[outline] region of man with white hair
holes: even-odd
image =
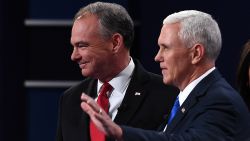
[[[158,132],[133,128],[125,126],[119,126],[113,123],[105,113],[99,112],[100,108],[92,99],[85,95],[82,95],[82,102],[81,106],[84,111],[89,114],[92,121],[106,134],[120,141],[246,141],[250,139],[250,117],[247,108],[239,94],[228,84],[215,67],[215,62],[220,52],[222,42],[220,30],[218,24],[209,14],[194,10],[187,10],[169,15],[164,21],[158,41],[160,47],[155,59],[160,65],[162,71],[164,83],[176,86],[181,90],[177,98],[170,115]]]

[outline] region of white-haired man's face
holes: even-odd
[[[187,78],[189,73],[190,73],[192,66],[191,59],[192,57],[190,52],[192,48],[187,48],[179,38],[178,34],[179,30],[180,29],[179,24],[175,23],[176,24],[164,24],[161,30],[161,32],[159,38],[158,37],[159,50],[156,56],[155,57],[155,61],[160,62],[160,67],[162,71],[163,79],[164,84],[168,84],[176,86],[179,88],[181,88],[183,84],[183,82],[189,79]]]

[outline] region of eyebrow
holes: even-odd
[[[80,44],[85,45],[89,45],[89,43],[83,41],[79,41],[73,44],[71,43],[73,46],[79,46]]]
[[[168,47],[166,44],[162,43],[158,44],[159,46]]]

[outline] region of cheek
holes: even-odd
[[[163,73],[163,81],[166,85],[168,83],[172,80],[173,74],[172,69],[166,69],[168,70],[163,70],[162,75]]]
[[[185,72],[185,65],[184,61],[186,60],[180,60],[177,58],[173,60],[169,66],[168,66],[170,71],[169,72],[170,77],[171,75],[171,79],[175,79],[173,80],[179,79],[177,78],[183,75],[181,74]]]
[[[83,54],[81,54],[83,59],[84,59],[91,62],[96,60],[96,57],[97,59],[99,55],[97,53],[90,50],[86,51],[81,53]]]
[[[89,53],[87,50],[83,50],[79,49],[78,54],[78,55],[82,57],[86,57]]]

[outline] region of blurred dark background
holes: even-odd
[[[70,40],[71,20],[80,7],[95,1],[89,0],[20,0],[16,1],[4,0],[0,0],[0,141],[54,141],[55,139],[57,116],[57,103],[59,98],[63,91],[78,81],[84,79],[81,75],[78,66],[70,60],[71,49]],[[249,9],[250,1],[244,0],[235,1],[195,0],[184,1],[178,0],[160,0],[156,1],[128,0],[110,0],[106,2],[114,2],[123,5],[129,12],[135,23],[136,36],[133,49],[131,51],[133,56],[139,59],[148,70],[160,74],[159,64],[155,63],[153,59],[158,50],[157,39],[162,25],[162,21],[168,14],[182,10],[191,9],[199,10],[210,13],[218,22],[221,29],[223,40],[223,48],[217,63],[217,67],[228,81],[235,87],[235,75],[241,49],[244,43],[249,39],[250,31],[250,7]]]

